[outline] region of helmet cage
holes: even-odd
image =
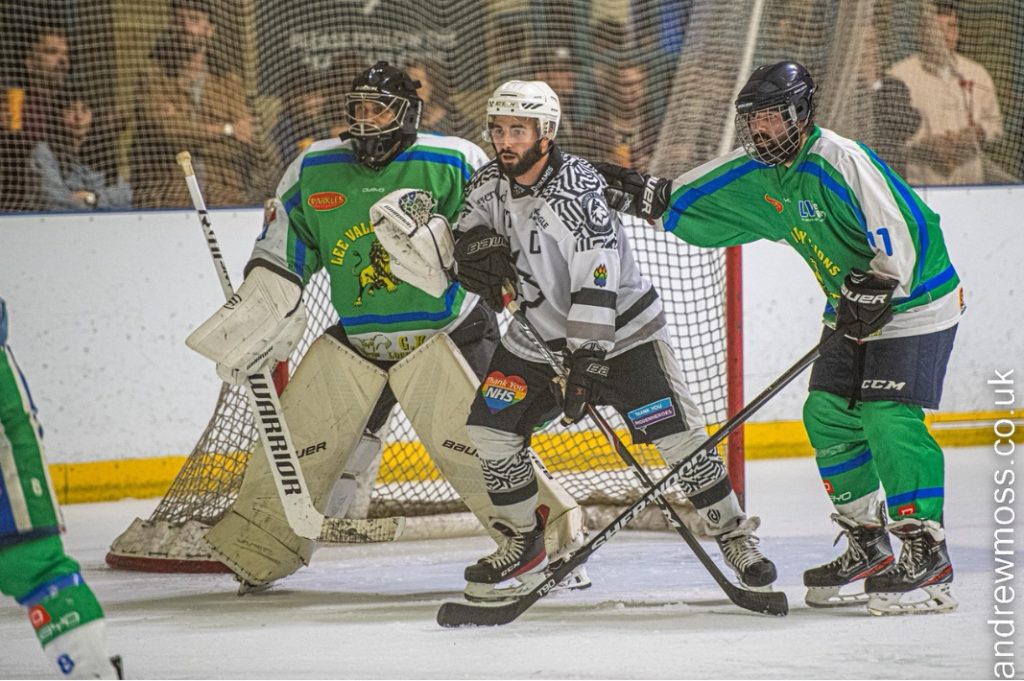
[[[361,138],[374,137],[393,132],[416,132],[418,117],[411,113],[418,113],[410,104],[409,100],[403,97],[372,91],[356,91],[345,94],[345,102],[347,121],[349,125],[349,133],[352,137]],[[368,115],[358,113],[359,105],[373,102],[379,105],[379,109],[376,113]],[[391,113],[390,121],[382,125],[372,121],[387,113]]]
[[[799,151],[803,132],[807,118],[800,119],[793,103],[763,107],[755,110],[738,113],[735,118],[735,125],[738,137],[748,156],[770,166],[782,164],[792,160]],[[755,141],[751,126],[758,117],[779,115],[785,126],[784,132],[771,139]]]

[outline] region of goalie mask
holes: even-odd
[[[815,84],[805,66],[793,61],[785,61],[774,64],[762,66],[755,70],[736,98],[736,131],[749,157],[769,165],[778,165],[791,161],[800,151],[803,132],[813,125]]]
[[[413,80],[403,71],[380,60],[353,81],[352,91],[345,96],[346,115],[349,126],[348,134],[353,141],[357,162],[375,170],[382,169],[401,152],[415,142],[422,108],[422,100],[415,94],[420,82]]]

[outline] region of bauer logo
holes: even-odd
[[[340,207],[346,203],[347,199],[342,193],[327,191],[329,192],[318,192],[311,195],[307,198],[307,204],[316,211],[329,211]]]
[[[496,371],[490,373],[485,379],[481,387],[481,392],[488,408],[492,414],[496,413],[516,404],[526,396],[528,388],[525,382],[521,377],[513,375],[506,376],[502,372]]]

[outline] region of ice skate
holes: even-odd
[[[807,588],[805,602],[812,607],[824,608],[856,605],[866,603],[867,597],[866,593],[841,594],[840,589],[844,586],[880,573],[891,567],[894,561],[893,553],[888,534],[883,523],[859,525],[852,520],[835,512],[831,517],[841,528],[834,545],[845,535],[848,542],[847,550],[832,562],[804,571],[804,583]]]
[[[495,521],[493,525],[503,536],[496,550],[465,569],[466,586],[464,594],[468,601],[502,601],[519,596],[547,577],[545,569],[548,565],[544,536],[544,520],[538,512],[534,528],[525,530],[515,528],[502,521]]]
[[[754,533],[760,525],[760,519],[756,517],[748,517],[741,522],[737,528],[717,537],[716,540],[729,567],[733,569],[741,583],[748,588],[755,590],[771,590],[770,584],[777,578],[777,572],[774,564],[762,554],[758,547],[759,539]]]
[[[903,543],[899,560],[893,568],[868,578],[865,583],[865,590],[868,596],[868,611],[876,615],[882,615],[952,611],[958,607],[958,602],[953,598],[950,589],[954,574],[947,550],[943,528],[934,521],[922,521],[915,518],[894,522],[890,529]],[[915,598],[914,592],[924,591],[925,596]]]

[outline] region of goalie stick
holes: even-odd
[[[783,592],[757,592],[738,587],[729,580],[682,521],[677,511],[659,494],[654,499],[668,523],[676,530],[732,602],[738,606],[759,613],[783,616],[788,613],[788,600]],[[645,489],[653,489],[654,483],[642,466],[636,460],[608,422],[592,404],[586,406],[587,413],[618,455]],[[528,319],[512,296],[512,291],[506,286],[506,308],[543,355],[560,380],[564,381],[567,377],[567,371],[554,354],[543,341],[535,326]]]
[[[688,456],[683,458],[659,481],[604,529],[595,535],[582,547],[566,559],[557,569],[549,573],[546,580],[535,585],[533,589],[509,603],[493,605],[448,602],[443,604],[437,613],[437,623],[443,627],[474,626],[493,626],[506,624],[515,620],[541,598],[545,596],[573,570],[588,560],[591,555],[623,528],[645,508],[678,482],[681,470]],[[781,376],[728,421],[699,447],[703,450],[714,448],[737,427],[748,419],[816,360],[820,355],[823,345],[842,334],[835,331],[816,345]],[[744,591],[743,598],[749,598],[753,602],[770,600],[775,593]]]
[[[269,370],[265,370],[248,376],[245,386],[256,425],[289,526],[298,536],[327,543],[350,543],[395,541],[404,530],[405,518],[399,517],[364,519],[346,519],[325,517],[313,505]],[[181,166],[190,195],[201,225],[226,300],[230,301],[235,294],[221,251],[209,219],[209,215],[192,166],[190,152],[182,151],[177,156],[177,162]]]

